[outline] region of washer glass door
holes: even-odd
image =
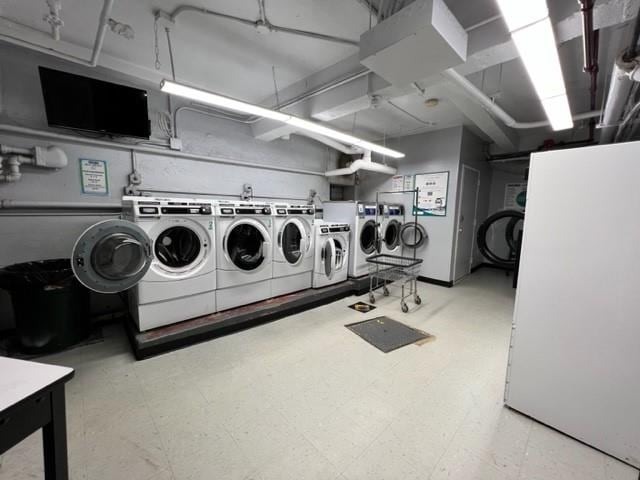
[[[286,221],[278,234],[278,245],[283,256],[289,264],[295,265],[301,262],[309,244],[308,234],[301,221],[297,219],[291,219]]]
[[[343,245],[341,241],[337,238],[333,238],[333,242],[335,250],[335,270],[337,271],[341,270],[344,266],[345,260],[344,256],[345,250],[346,245]]]
[[[336,248],[333,239],[330,238],[325,241],[322,251],[322,255],[323,269],[326,276],[329,280],[333,277],[335,265]]]
[[[225,246],[226,253],[233,264],[240,269],[244,271],[252,271],[257,269],[265,263],[269,242],[266,230],[257,222],[253,222],[249,220],[242,220],[233,225],[227,235]]]
[[[378,236],[376,226],[376,222],[373,220],[369,220],[365,222],[360,231],[360,247],[363,252],[368,255],[373,253],[376,249],[378,241]]]
[[[90,227],[79,237],[74,246],[71,259],[72,268],[79,281],[89,289],[102,293],[113,293],[123,291],[137,284],[147,272],[152,263],[151,242],[146,233],[137,225],[129,221],[112,219],[100,222]]]

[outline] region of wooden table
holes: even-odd
[[[74,376],[74,370],[70,368],[8,358],[0,356],[0,455],[42,427],[43,433],[44,468],[46,480],[68,480],[68,474],[64,385]]]

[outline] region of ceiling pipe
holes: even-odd
[[[632,87],[634,83],[632,75],[637,66],[636,61],[625,61],[622,55],[616,59],[614,64],[609,87],[604,108],[601,119],[600,126],[601,126],[599,144],[611,143],[614,139],[618,130],[619,125],[630,95]]]
[[[60,13],[62,8],[60,0],[46,0],[47,5],[49,9],[49,13],[44,16],[43,20],[50,24],[53,37],[55,41],[60,41],[60,31],[62,26],[64,26],[64,22],[60,16]]]
[[[362,154],[364,150],[357,148],[351,147],[329,138],[322,135],[307,131],[294,131],[295,134],[307,137],[313,139],[330,147],[343,153],[351,155],[358,154]]]
[[[463,88],[468,95],[475,100],[490,113],[502,121],[506,126],[516,129],[531,129],[535,128],[546,127],[550,125],[548,120],[532,122],[518,122],[464,76],[452,69],[448,69],[443,72],[444,76],[458,85]],[[574,121],[592,118],[600,116],[601,112],[598,110],[577,114],[572,117]]]
[[[595,0],[578,0],[583,20],[583,71],[590,75],[590,85],[589,89],[590,103],[590,111],[596,110],[597,88],[597,83],[599,67],[598,63],[599,37],[599,32],[594,30],[593,17],[593,11]],[[596,121],[593,117],[589,122],[589,137],[591,140],[594,138]]]
[[[361,170],[390,175],[393,175],[397,173],[397,169],[389,166],[374,162],[371,159],[371,151],[365,151],[363,158],[351,162],[348,167],[332,170],[325,172],[325,176],[329,177],[351,175]]]
[[[359,41],[313,32],[275,25],[268,20],[264,11],[264,7],[260,8],[260,18],[257,20],[248,19],[227,14],[202,7],[190,5],[182,5],[175,8],[172,13],[161,10],[156,10],[155,14],[156,18],[164,18],[174,23],[179,15],[186,12],[194,12],[236,22],[259,29],[266,29],[270,31],[286,33],[311,38],[354,46],[359,46]]]
[[[89,60],[54,49],[34,42],[10,35],[0,33],[0,39],[12,44],[43,53],[75,63],[91,67],[97,66],[99,56],[101,52],[108,24],[109,16],[115,0],[104,0],[91,57]]]

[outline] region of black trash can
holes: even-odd
[[[78,342],[87,336],[90,324],[89,291],[76,280],[71,267],[70,259],[55,259],[22,263],[0,269],[0,287],[9,291],[13,307],[16,329],[21,350],[26,353],[49,353],[63,349]]]

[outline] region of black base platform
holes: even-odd
[[[369,292],[369,277],[365,276],[357,279],[351,279],[338,284],[318,289],[309,289],[209,315],[204,316],[143,332],[138,332],[132,321],[125,321],[128,334],[135,356],[139,360],[170,351],[182,347],[251,327],[310,309],[352,295],[361,295]]]
[[[338,284],[318,289],[310,289],[277,297],[248,305],[158,328],[144,332],[138,332],[132,321],[126,322],[129,338],[136,358],[140,360],[185,346],[251,327],[310,309],[355,294],[368,291],[368,277],[362,279],[351,279]]]

